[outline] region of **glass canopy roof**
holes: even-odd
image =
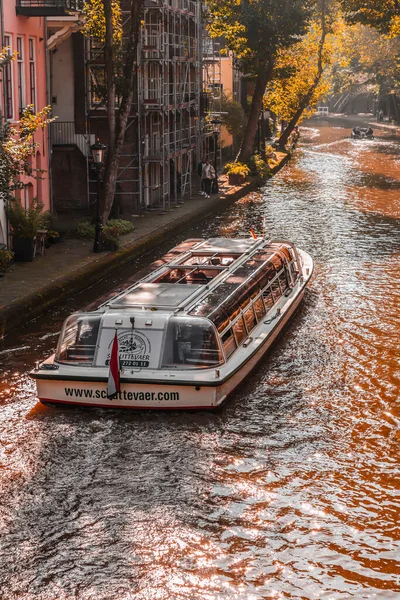
[[[236,239],[228,238],[211,238],[200,244],[196,247],[196,251],[202,252],[213,253],[222,253],[226,252],[229,253],[231,252],[235,253],[242,254],[246,252],[255,244],[255,240],[251,238]]]
[[[228,276],[225,281],[197,303],[189,313],[191,316],[205,317],[210,318],[218,328],[234,311],[244,307],[250,301],[251,297],[259,293],[283,266],[283,259],[274,253],[274,249],[263,249],[257,252]]]
[[[110,307],[117,308],[144,307],[149,308],[159,308],[163,307],[173,309],[178,307],[188,298],[204,287],[200,285],[183,286],[163,283],[142,283],[110,303]]]

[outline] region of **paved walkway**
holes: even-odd
[[[81,268],[103,260],[106,256],[116,253],[106,252],[99,254],[93,253],[93,241],[89,241],[72,238],[66,238],[63,242],[53,245],[47,249],[44,256],[37,256],[32,263],[19,262],[15,263],[11,270],[0,280],[0,311],[28,294],[39,290],[49,283],[53,283],[70,275]],[[164,213],[158,212],[149,212],[131,219],[136,227],[133,232],[121,238],[121,248],[126,248],[150,235],[155,233],[164,226],[184,216],[188,217],[201,206],[206,207],[213,206],[221,200],[220,196],[214,196],[208,200],[197,194],[193,198],[185,200],[185,203]],[[223,187],[221,196],[226,191],[233,189]]]
[[[0,281],[0,311],[28,293],[41,289],[45,285],[60,279],[85,266],[103,260],[106,255],[114,254],[110,252],[93,253],[93,241],[79,240],[68,236],[63,242],[49,246],[44,256],[37,256],[32,263],[17,262],[7,274]],[[169,210],[165,213],[154,211],[130,219],[136,227],[133,232],[121,238],[121,248],[125,248],[142,239],[156,232],[166,225],[183,216],[189,216],[201,206],[206,207],[215,205],[226,193],[232,193],[235,189],[227,185],[226,181],[222,181],[220,196],[214,196],[208,200],[199,194],[195,194],[192,198],[185,200],[185,203]]]

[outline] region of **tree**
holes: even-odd
[[[235,152],[237,152],[245,130],[246,122],[246,118],[244,110],[241,104],[228,97],[224,96],[222,100],[222,120],[229,134],[232,135],[233,141],[233,148]]]
[[[400,0],[341,0],[342,9],[349,24],[362,24],[377,29],[380,33],[387,34],[394,36],[399,35],[400,15]]]
[[[287,124],[280,137],[279,142],[281,148],[285,148],[290,135],[303,116],[313,110],[319,98],[327,93],[330,87],[326,69],[330,63],[332,51],[332,46],[328,38],[337,17],[337,6],[335,0],[319,0],[314,18],[306,35],[296,44],[281,52],[277,64],[276,75],[271,85],[267,98],[267,103],[278,116]]]
[[[137,56],[144,0],[85,0],[86,25],[83,31],[86,36],[99,38],[104,44],[105,78],[104,102],[106,109],[108,133],[108,148],[105,167],[103,193],[101,201],[101,213],[103,224],[107,221],[113,204],[117,178],[117,174],[128,121],[132,108],[134,96],[134,82],[137,76]],[[129,15],[125,23],[122,23],[122,11],[121,2]]]
[[[341,29],[335,38],[334,61],[332,66],[334,89],[334,93],[373,93],[383,97],[392,92],[400,92],[400,67],[398,59],[400,52],[400,37],[389,38],[380,34],[375,30],[366,26],[358,24]]]
[[[15,190],[24,188],[24,185],[19,178],[24,175],[32,177],[40,177],[41,173],[32,173],[30,165],[30,158],[34,156],[39,145],[34,139],[35,132],[39,129],[44,129],[49,122],[53,121],[48,116],[51,110],[50,106],[44,107],[40,112],[35,112],[32,104],[24,108],[19,122],[12,126],[10,122],[3,118],[0,123],[0,199],[5,202],[12,198],[12,194]]]
[[[241,64],[241,69],[247,78],[254,78],[255,84],[253,96],[243,140],[238,160],[245,163],[250,157],[253,151],[259,116],[262,109],[263,99],[267,84],[272,79],[278,52],[289,47],[298,41],[299,37],[305,33],[313,4],[312,0],[236,0],[208,0],[208,8],[210,17],[209,30],[212,37],[223,36],[229,48],[234,51]]]
[[[13,192],[24,187],[20,179],[22,175],[32,176],[29,159],[34,156],[39,145],[34,139],[35,134],[37,130],[44,129],[48,123],[53,120],[48,117],[51,110],[50,106],[44,107],[40,112],[35,112],[33,105],[28,105],[23,111],[19,122],[13,125],[3,117],[0,121],[0,199],[5,203],[12,198]],[[9,50],[6,48],[0,52],[0,72],[16,55],[10,55]]]

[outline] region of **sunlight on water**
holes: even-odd
[[[349,140],[349,131],[339,128],[303,129],[302,145],[293,161],[258,194],[252,194],[185,237],[247,233],[252,225],[260,231],[264,216],[269,237],[289,238],[315,256],[316,272],[303,304],[265,361],[217,414],[133,413],[99,410],[53,409],[36,404],[34,385],[25,374],[34,362],[53,351],[61,321],[70,312],[104,292],[104,286],[32,324],[0,347],[1,382],[0,467],[1,484],[0,549],[0,597],[5,600],[253,600],[261,598],[331,600],[400,599],[398,471],[400,432],[398,339],[400,262],[399,205],[399,143],[383,137],[363,145]],[[131,266],[106,282],[111,289],[135,269]],[[149,262],[169,248],[170,244],[148,256]]]

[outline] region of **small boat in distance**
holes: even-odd
[[[361,128],[357,126],[357,127],[353,128],[351,134],[351,138],[354,139],[370,139],[370,140],[374,139],[374,133],[372,127],[365,128]]]
[[[190,239],[177,246],[149,268],[146,275],[135,282],[129,281],[123,291],[115,292],[90,310],[73,314],[64,323],[55,354],[37,366],[30,374],[36,381],[38,399],[44,403],[61,403],[102,407],[144,409],[212,409],[218,407],[260,361],[298,306],[313,272],[313,261],[311,256],[288,241],[264,239],[253,235],[251,239],[239,238]],[[112,396],[109,390],[110,372],[116,387]],[[119,358],[119,371],[111,374],[115,362]]]

